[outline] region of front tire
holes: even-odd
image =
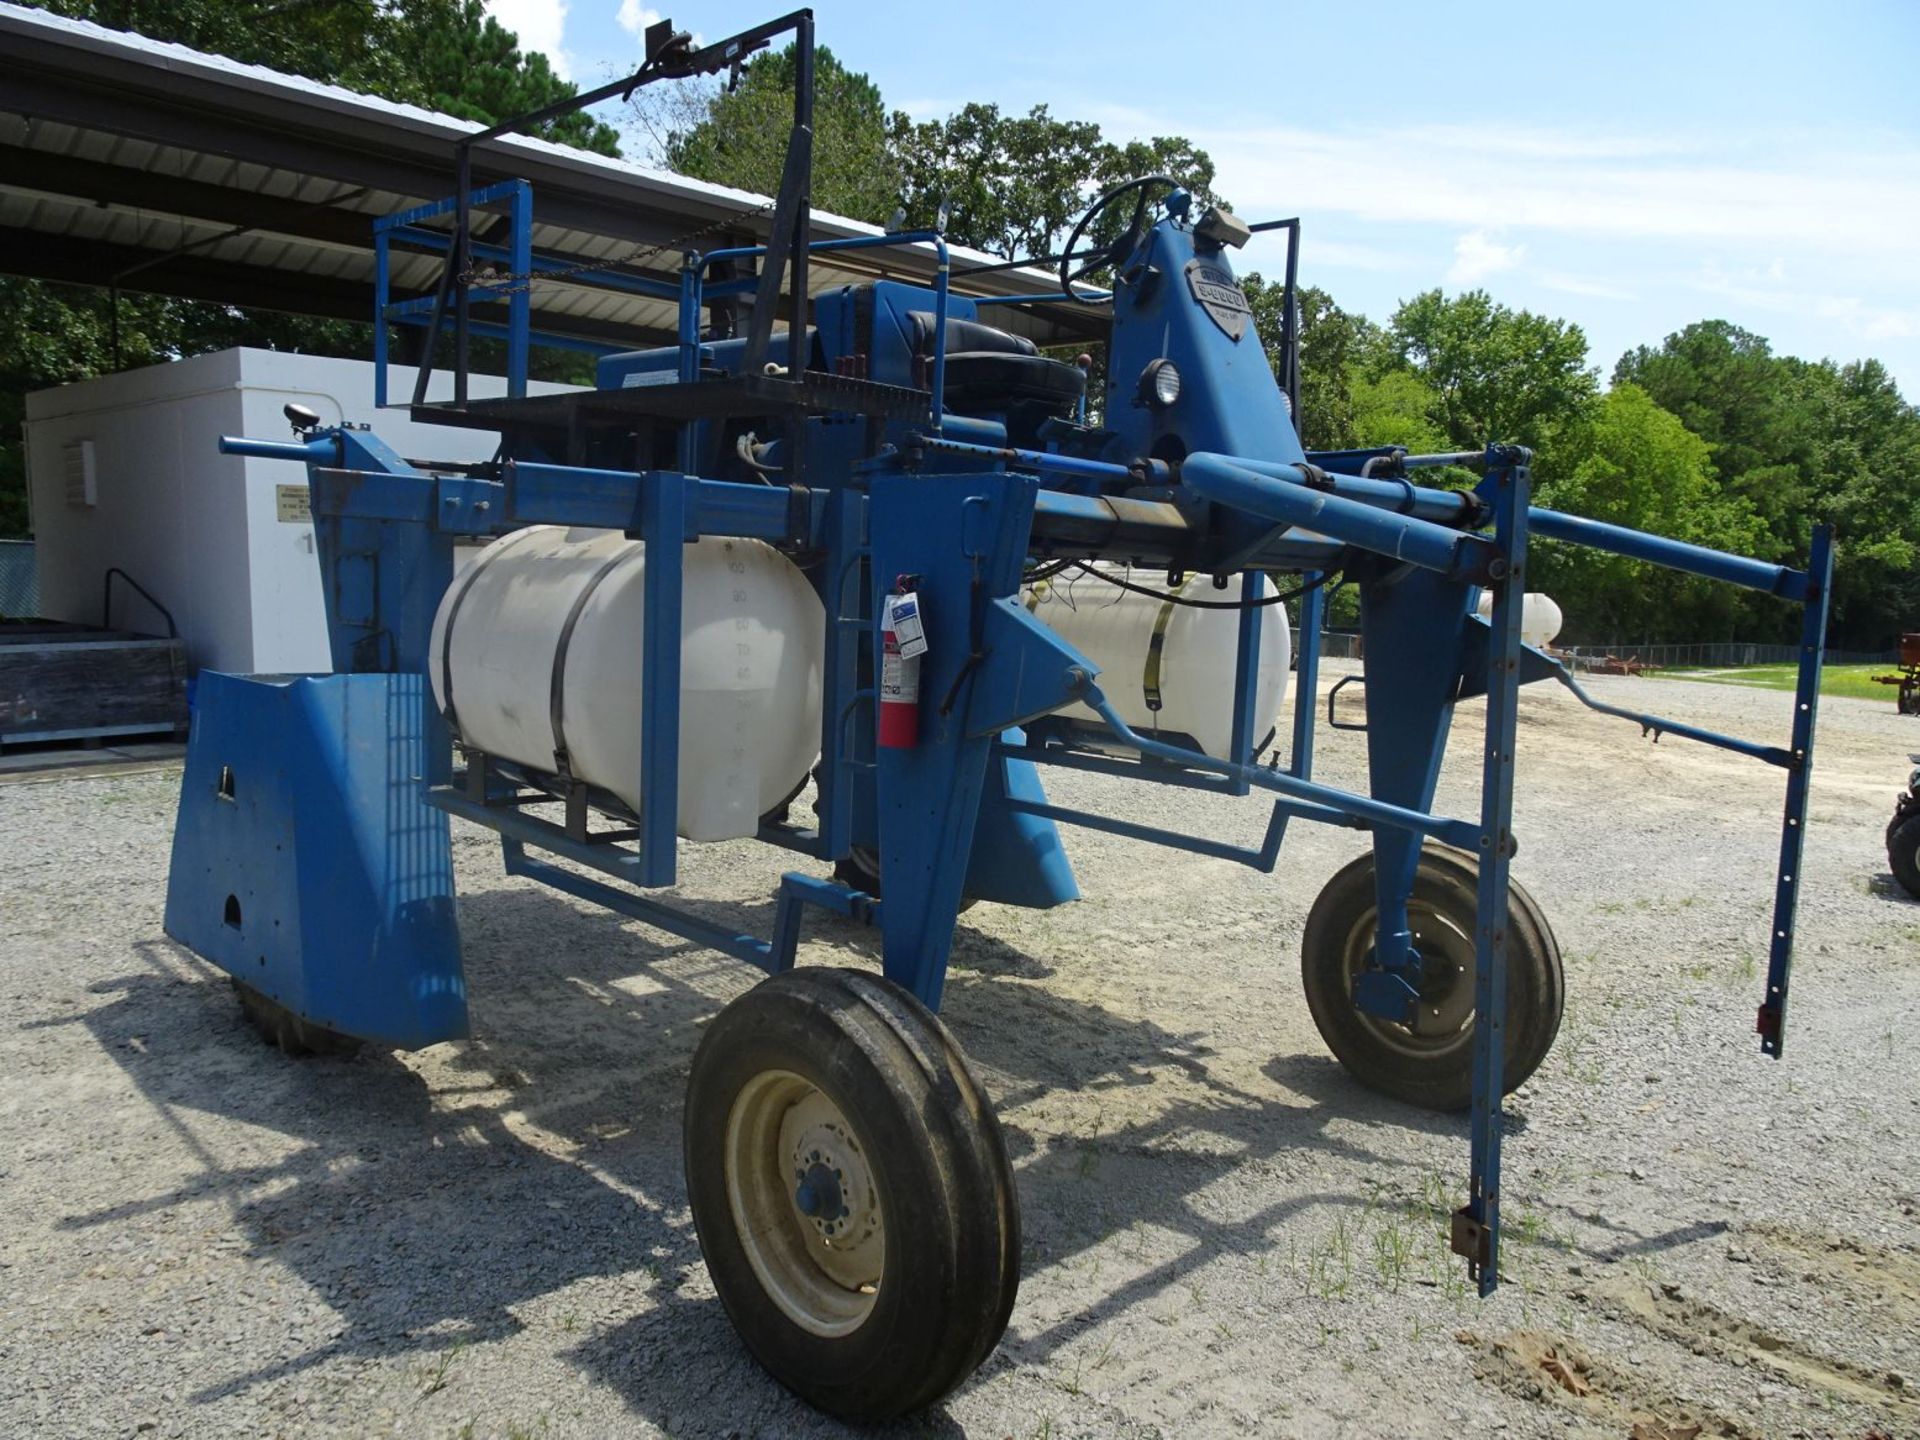
[[[847,1421],[878,1422],[933,1404],[969,1376],[996,1346],[1007,1325],[1019,1283],[1018,1199],[998,1122],[953,1040],[939,1020],[900,987],[861,971],[811,967],[772,977],[730,1004],[711,1024],[693,1059],[685,1116],[686,1175],[695,1225],[715,1289],[746,1346],[773,1376],[811,1405]]]
[[[1430,844],[1423,848],[1408,905],[1415,946],[1424,961],[1420,1005],[1412,1022],[1403,1025],[1361,1011],[1353,1001],[1353,979],[1368,966],[1377,926],[1373,856],[1363,856],[1336,873],[1313,903],[1303,936],[1302,967],[1306,998],[1317,1028],[1338,1060],[1365,1085],[1411,1104],[1445,1112],[1471,1104],[1479,861],[1467,853]],[[1550,1050],[1564,1010],[1564,975],[1559,947],[1538,905],[1520,884],[1510,881],[1507,959],[1507,1004],[1503,1086],[1509,1093],[1531,1076]]]

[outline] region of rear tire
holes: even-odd
[[[1887,852],[1890,869],[1895,879],[1910,896],[1920,900],[1920,807],[1915,807],[1903,817],[1897,816],[1887,832]]]
[[[832,877],[842,885],[861,892],[875,899],[883,899],[878,848],[854,844],[848,855],[835,863]],[[979,903],[977,898],[963,894],[957,907],[957,912],[963,914]]]
[[[1353,978],[1367,966],[1377,924],[1372,854],[1364,855],[1335,874],[1314,902],[1303,935],[1302,970],[1307,1002],[1318,1029],[1337,1059],[1364,1085],[1411,1104],[1440,1111],[1463,1109],[1472,1100],[1473,1012],[1478,860],[1467,853],[1430,844],[1423,849],[1408,906],[1416,944],[1426,966],[1419,1011],[1409,1027],[1359,1011],[1352,998]],[[1564,1007],[1564,975],[1559,947],[1538,905],[1521,885],[1510,881],[1507,959],[1507,1004],[1503,1086],[1508,1094],[1531,1076],[1552,1048]]]
[[[1004,1334],[1017,1291],[1020,1247],[1017,1196],[998,1122],[945,1026],[902,988],[862,971],[809,967],[772,977],[730,1004],[710,1025],[693,1059],[685,1115],[686,1176],[695,1224],[714,1288],[748,1349],[775,1378],[811,1405],[845,1420],[871,1423],[933,1405],[975,1370]]]

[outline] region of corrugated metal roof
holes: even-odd
[[[471,122],[16,5],[0,3],[0,272],[355,319],[372,316],[372,220],[450,194],[455,140],[482,127]],[[765,240],[767,198],[528,137],[504,137],[475,153],[476,184],[520,176],[533,184],[536,249],[599,262],[668,242],[650,274],[670,271],[676,238],[721,221],[726,229],[705,245]],[[533,291],[538,327],[603,340],[645,344],[671,335],[675,304],[557,281],[541,281]],[[815,257],[808,287],[816,293],[885,273],[930,280],[935,265],[930,246]],[[995,316],[1042,339],[1090,333],[1093,312],[1063,304],[1038,317]],[[981,295],[1030,293],[1054,288],[1052,278],[1031,270],[975,277],[956,286]],[[426,291],[438,276],[438,258],[412,253],[395,260],[397,291]],[[816,212],[812,222],[818,238],[880,233],[871,226]],[[955,264],[990,263],[993,257],[956,249]]]

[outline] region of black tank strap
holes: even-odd
[[[575,629],[588,602],[604,580],[623,563],[632,558],[632,551],[622,547],[599,567],[576,597],[565,620],[556,645],[550,680],[549,711],[555,767],[558,774],[570,782],[573,778],[564,722],[564,678],[567,659]]]

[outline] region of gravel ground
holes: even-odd
[[[1345,1078],[1312,1029],[1296,981],[1298,935],[1315,892],[1362,844],[1354,833],[1296,825],[1276,877],[1079,832],[1068,837],[1087,900],[1048,914],[981,905],[962,920],[945,1013],[996,1099],[1017,1164],[1026,1235],[1023,1286],[1007,1339],[966,1388],[899,1433],[1001,1436],[1741,1436],[1920,1436],[1920,1090],[1899,1027],[1920,1008],[1920,908],[1892,889],[1880,836],[1920,728],[1882,702],[1826,702],[1803,886],[1800,956],[1786,1059],[1763,1059],[1754,1040],[1780,797],[1779,772],[1672,740],[1656,745],[1537,686],[1522,701],[1517,874],[1545,906],[1567,955],[1570,1003],[1555,1052],[1514,1102],[1505,1179],[1508,1281],[1491,1301],[1473,1299],[1443,1234],[1465,1182],[1464,1124],[1380,1101]],[[746,968],[504,875],[488,835],[455,829],[476,1040],[409,1054],[292,1063],[255,1040],[217,973],[161,936],[160,915],[178,771],[0,787],[0,1433],[26,1435],[790,1436],[836,1434],[747,1360],[712,1293],[688,1218],[679,1162],[682,1075],[703,1023],[753,979]],[[1671,681],[1596,680],[1601,695],[1771,739],[1785,736],[1789,697]],[[1264,827],[1260,806],[1062,775],[1055,797],[1247,841]],[[739,843],[684,850],[685,886],[713,915],[766,929],[779,855]],[[1461,715],[1441,806],[1472,814],[1481,709]],[[874,964],[866,932],[816,924],[802,961]],[[1358,737],[1323,736],[1322,776],[1351,785],[1362,773]]]

